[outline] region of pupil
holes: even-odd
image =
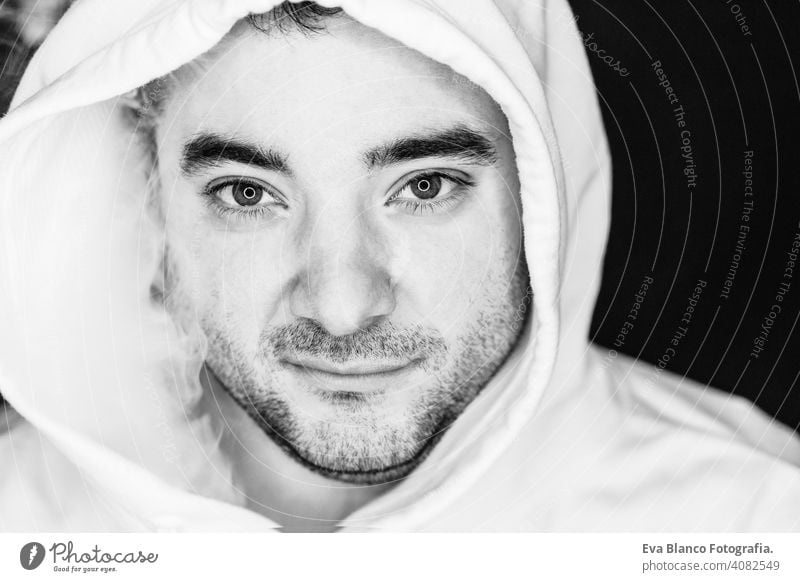
[[[242,206],[251,206],[258,203],[263,196],[263,189],[246,183],[238,183],[233,185],[232,194],[236,203]]]
[[[411,185],[413,193],[417,198],[424,199],[430,199],[435,197],[439,192],[441,188],[441,178],[437,176],[427,176],[427,177],[416,179]]]

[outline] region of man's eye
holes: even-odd
[[[418,174],[407,180],[401,188],[388,199],[387,205],[394,206],[414,214],[429,214],[450,208],[458,202],[466,193],[469,187],[474,186],[473,182],[469,179],[440,172],[428,172],[422,174]]]
[[[283,206],[283,202],[265,185],[253,180],[239,179],[233,179],[209,185],[207,193],[215,197],[221,205],[229,209],[244,209],[268,206]]]
[[[430,200],[435,198],[441,194],[445,196],[457,185],[455,181],[439,174],[425,174],[416,176],[407,182],[403,188],[393,198],[394,200],[401,199],[409,199]]]

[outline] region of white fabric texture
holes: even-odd
[[[511,358],[417,469],[401,484],[343,521],[344,531],[482,531],[800,530],[800,439],[747,402],[621,356],[611,358],[588,342],[588,327],[599,283],[609,219],[610,157],[587,61],[566,0],[325,0],[319,4],[341,7],[354,18],[447,65],[487,90],[509,119],[520,178],[525,240],[535,304],[531,323]],[[0,123],[0,383],[4,395],[27,421],[1,437],[0,530],[267,531],[277,526],[247,508],[230,484],[230,468],[219,449],[213,420],[190,409],[198,393],[196,351],[148,292],[159,265],[159,236],[143,208],[148,163],[122,114],[120,96],[179,67],[214,46],[242,16],[271,9],[277,0],[80,0],[68,11],[33,58],[8,114]]]

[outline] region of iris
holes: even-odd
[[[232,195],[237,204],[244,206],[251,206],[260,202],[263,197],[263,189],[258,186],[248,182],[244,182],[240,181],[232,185]]]
[[[435,197],[441,189],[441,180],[440,176],[430,175],[420,177],[411,181],[409,184],[410,189],[413,195],[421,199],[430,199]]]

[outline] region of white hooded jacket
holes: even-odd
[[[319,4],[341,6],[349,15],[444,64],[486,89],[508,117],[520,176],[526,253],[535,300],[530,323],[511,357],[430,454],[404,482],[344,520],[342,530],[480,531],[800,530],[800,439],[747,402],[589,344],[588,327],[599,282],[609,219],[610,169],[608,149],[587,60],[566,0],[324,0]],[[277,0],[80,0],[67,12],[35,56],[0,127],[0,389],[25,420],[0,438],[0,531],[261,531],[279,528],[248,508],[231,481],[232,468],[218,446],[220,419],[197,407],[199,354],[149,292],[161,259],[158,234],[143,211],[148,162],[124,117],[121,96],[183,65],[214,46],[242,16],[270,10]]]

